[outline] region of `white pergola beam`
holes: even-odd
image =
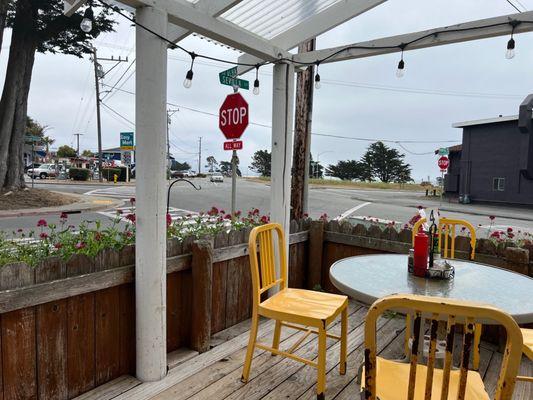
[[[213,17],[217,17],[233,7],[244,0],[199,0],[196,4],[197,9]],[[173,24],[169,24],[168,33],[168,38],[172,41],[176,43],[182,40],[193,32],[189,30],[184,28]]]
[[[137,0],[148,6],[152,5],[163,10],[168,14],[169,22],[187,29],[193,31],[237,49],[269,61],[273,61],[283,57],[291,58],[291,54],[271,44],[267,41],[230,23],[215,18],[200,10],[194,5],[184,0]]]
[[[387,0],[347,0],[336,3],[323,11],[306,19],[299,24],[281,33],[270,40],[270,43],[285,50],[290,50],[305,41],[315,37],[343,23],[364,13],[385,2]],[[238,61],[242,63],[251,64],[261,63],[262,60],[249,54],[245,54],[239,57]],[[239,66],[238,70],[238,74],[242,74],[247,72],[254,67]]]
[[[363,48],[355,48],[343,51],[320,63],[328,63],[392,53],[401,51],[400,47],[394,47],[403,43],[407,43],[417,38],[428,35],[428,37],[407,46],[405,51],[476,40],[505,35],[510,35],[513,27],[509,24],[482,28],[473,30],[457,31],[463,29],[509,22],[515,20],[533,22],[533,11],[473,21],[445,27],[389,37],[363,42],[294,55],[292,60],[297,63],[312,63],[330,56],[335,53],[350,46]],[[520,33],[533,31],[533,23],[521,23],[515,29],[514,33]],[[390,48],[381,48],[379,47],[395,46]]]

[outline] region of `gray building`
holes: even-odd
[[[450,167],[448,173],[445,177],[445,186],[446,196],[455,197],[464,202],[474,201],[515,204],[533,205],[533,177],[528,167],[533,161],[528,159],[533,141],[529,139],[533,134],[520,128],[518,115],[497,118],[455,123],[453,127],[463,129],[462,145],[450,148]]]

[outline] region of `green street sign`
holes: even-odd
[[[120,132],[120,146],[121,150],[135,150],[134,141],[134,132]]]
[[[449,149],[447,148],[439,148],[438,154],[442,156],[446,156],[449,155]]]
[[[249,81],[240,79],[236,77],[237,75],[237,67],[234,67],[227,70],[223,71],[219,73],[219,80],[221,84],[229,86],[236,86],[242,89],[249,90]]]

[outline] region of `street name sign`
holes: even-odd
[[[240,93],[234,93],[227,96],[220,108],[219,113],[219,127],[227,140],[238,139],[241,137],[248,125],[249,121],[249,111],[248,104]]]
[[[224,142],[224,150],[230,150],[228,151],[237,150],[242,150],[243,148],[243,141],[239,140],[234,140],[232,141],[228,141]]]
[[[135,149],[134,142],[134,132],[120,132],[120,149],[123,150],[130,151]]]
[[[236,86],[242,89],[249,90],[249,81],[237,78],[237,67],[234,67],[227,70],[223,71],[219,73],[219,80],[221,84],[234,87]]]
[[[441,170],[443,172],[447,170],[449,166],[449,161],[448,157],[444,156],[441,156],[438,160],[438,165]]]
[[[449,149],[446,147],[442,147],[444,148],[439,148],[438,154],[441,156],[448,156],[449,154]]]

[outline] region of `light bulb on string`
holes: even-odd
[[[193,66],[196,55],[195,53],[190,53],[191,59],[191,65],[189,70],[186,75],[186,77],[183,83],[183,86],[187,89],[191,88],[192,87],[193,71]]]
[[[321,80],[320,76],[318,72],[319,62],[317,62],[316,65],[316,72],[314,80],[315,82],[315,89],[320,89],[321,87]]]
[[[91,6],[90,6],[85,10],[83,18],[80,24],[80,27],[82,31],[86,33],[90,33],[92,31],[93,27],[94,14]]]
[[[398,78],[402,78],[405,74],[405,63],[403,59],[403,55],[404,51],[406,45],[402,43],[400,46],[401,50],[401,58],[398,64],[398,66],[396,72],[396,77]]]
[[[505,54],[506,59],[511,59],[515,57],[515,42],[514,38],[510,37],[512,38],[508,41],[507,45],[506,56]]]
[[[260,66],[256,65],[256,76],[254,82],[253,94],[255,95],[259,95],[260,93],[260,85],[258,77],[258,73],[259,67]]]

